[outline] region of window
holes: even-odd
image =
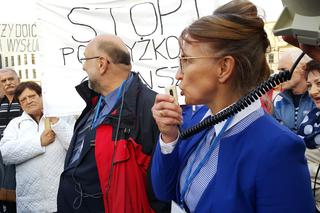
[[[11,56],[11,66],[12,66],[16,65],[14,63],[14,56]]]
[[[29,79],[28,69],[25,69],[25,73],[26,79]]]
[[[33,64],[35,64],[35,54],[33,54],[31,55],[32,63]]]
[[[8,57],[5,57],[5,67],[8,67],[9,66]]]
[[[270,63],[274,63],[274,53],[273,55],[272,53],[268,55],[268,62]]]
[[[21,65],[21,57],[22,56],[18,55],[18,65]]]
[[[33,71],[33,79],[36,79],[37,75],[36,74],[36,69],[31,70]]]
[[[24,54],[24,64],[27,65],[27,54]]]

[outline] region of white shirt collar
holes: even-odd
[[[33,118],[28,114],[24,111],[23,112],[20,117],[21,117],[22,120],[31,120],[35,122]],[[40,124],[40,121],[44,119],[44,116],[42,116],[39,122]]]
[[[227,126],[226,131],[235,125],[253,112],[261,108],[261,103],[259,99],[258,99],[243,110],[234,115],[232,120],[228,127]],[[214,126],[216,134],[219,134],[221,130],[226,122],[226,120],[223,120],[225,121],[219,123]],[[204,116],[202,120],[207,117],[213,115],[212,110],[211,112],[210,108]]]

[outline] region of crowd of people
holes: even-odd
[[[299,43],[294,37],[287,36],[283,39],[307,53],[294,71],[290,80],[281,84],[281,91],[275,95],[264,96],[271,104],[264,110],[259,99],[254,101],[244,109],[216,125],[207,127],[186,138],[180,136],[183,131],[229,108],[268,78],[270,73],[265,54],[270,44],[264,29],[264,22],[254,4],[245,0],[233,0],[216,9],[213,14],[199,18],[184,29],[179,37],[180,53],[180,67],[176,74],[182,94],[185,98],[186,106],[180,106],[170,94],[157,94],[146,86],[132,69],[130,53],[122,40],[116,35],[98,35],[88,43],[81,60],[88,79],[75,88],[87,105],[79,116],[45,117],[43,113],[43,103],[41,85],[30,81],[21,83],[15,71],[9,68],[0,69],[0,212],[59,212],[63,213],[112,212],[226,212],[315,212],[320,210],[320,49]],[[289,70],[301,51],[295,50],[280,55],[278,71]]]

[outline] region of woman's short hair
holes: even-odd
[[[256,6],[250,2],[245,0],[234,0],[216,9],[212,15],[202,17],[194,22],[181,33],[180,40],[180,45],[182,45],[182,41],[189,43],[196,42],[209,44],[208,45],[210,53],[219,56],[217,57],[232,56],[235,60],[235,71],[232,77],[232,84],[242,93],[247,93],[265,80],[270,76],[270,71],[267,63],[265,54],[270,44],[264,29],[264,21],[258,15]]]
[[[308,78],[308,76],[310,72],[314,72],[315,71],[320,73],[320,62],[315,60],[313,60],[309,61],[307,64],[306,62],[305,75],[306,81]]]
[[[305,72],[306,76],[307,77],[310,72],[315,71],[316,71],[320,73],[320,62],[319,62],[315,60],[313,60],[309,61],[307,64],[306,62],[306,69],[305,67],[306,74]]]
[[[23,82],[18,85],[15,91],[15,97],[18,101],[19,96],[22,94],[25,89],[29,89],[35,91],[40,97],[42,93],[42,90],[40,86],[35,82],[31,81],[26,81],[28,82]]]

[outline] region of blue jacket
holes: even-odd
[[[319,148],[320,144],[320,113],[319,109],[315,108],[309,112],[302,122],[299,129],[298,134],[298,135],[302,136],[306,145],[309,149],[314,149]]]
[[[279,124],[268,115],[264,114],[254,121],[242,131],[230,136],[223,137],[220,142],[217,172],[203,193],[196,207],[195,212],[242,212],[246,213],[255,212],[271,212],[275,213],[292,212],[315,212],[315,208],[311,191],[310,178],[304,154],[305,146],[302,140],[293,133]],[[151,172],[154,192],[159,199],[168,201],[173,200],[177,202],[180,196],[179,179],[189,157],[207,130],[204,130],[185,140],[180,140],[171,154],[165,155],[161,153],[159,143],[156,148],[153,158]],[[187,126],[191,126],[200,121],[204,114],[203,112],[194,115]],[[233,128],[239,126],[236,124]]]
[[[308,92],[305,92],[302,96],[299,103],[299,108],[297,116],[297,125],[295,125],[295,109],[291,93],[289,90],[285,90],[277,95],[274,100],[274,102],[273,117],[277,119],[280,123],[286,126],[290,129],[295,132],[298,130],[300,125],[303,120],[303,119],[315,106],[308,94]]]

